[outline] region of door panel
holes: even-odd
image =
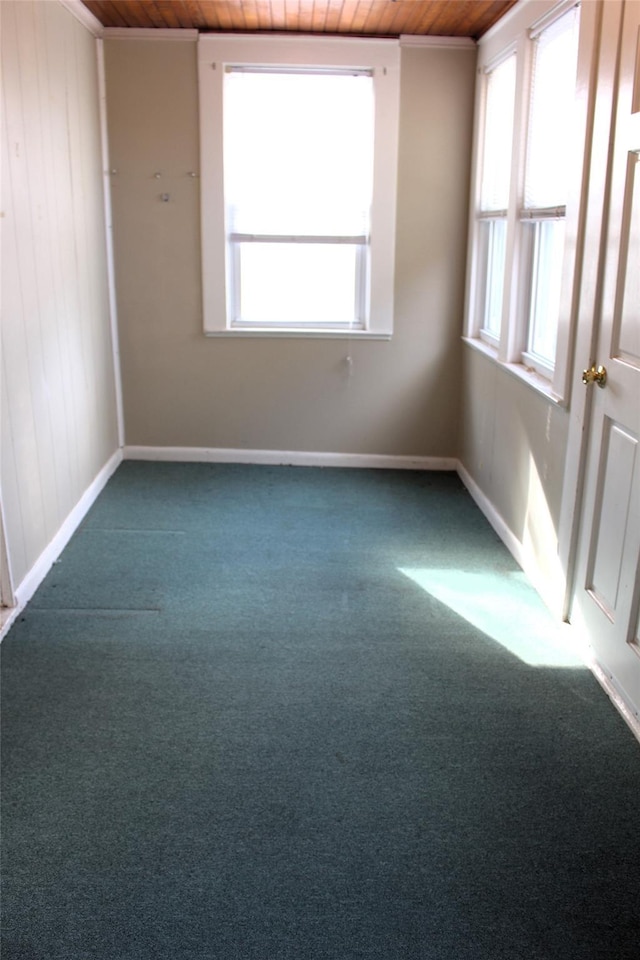
[[[625,2],[619,52],[619,81],[616,99],[615,134],[611,168],[611,194],[602,251],[604,271],[599,313],[600,319],[595,357],[583,359],[607,366],[608,377],[604,389],[592,383],[584,389],[592,391],[584,495],[581,518],[576,581],[571,619],[585,628],[598,661],[635,713],[640,709],[640,645],[638,641],[638,613],[640,594],[640,455],[637,448],[640,435],[640,2]]]
[[[586,586],[593,600],[599,605],[612,623],[616,620],[620,594],[629,510],[623,507],[631,503],[637,459],[637,439],[618,424],[605,417],[601,449],[600,482],[596,493],[593,516],[591,554]]]

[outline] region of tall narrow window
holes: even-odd
[[[585,212],[578,202],[588,176],[587,133],[594,92],[589,70],[589,50],[597,30],[596,4],[584,5],[582,18],[578,0],[544,0],[523,6],[519,16],[506,19],[489,38],[480,40],[477,87],[478,121],[475,132],[473,195],[476,203],[472,214],[465,331],[467,342],[486,353],[538,391],[562,403],[567,396],[569,383],[569,345],[575,318],[574,290]]]
[[[207,336],[389,339],[393,332],[400,72],[400,49],[398,41],[294,36],[222,35],[211,34],[198,37],[198,64],[200,120],[203,325]]]
[[[526,342],[523,357],[525,362],[547,375],[553,372],[557,335],[564,247],[566,208],[570,172],[574,154],[571,141],[577,66],[579,30],[579,7],[573,7],[532,38],[534,45],[533,68],[531,79],[525,178],[524,203],[520,216],[525,225],[524,248],[530,279],[530,292]]]
[[[514,53],[492,69],[486,75],[486,84],[480,201],[478,232],[479,244],[479,279],[478,292],[481,336],[493,344],[498,345],[501,329],[506,249],[507,217],[510,184],[516,65],[516,58]]]
[[[374,109],[372,73],[364,70],[240,67],[227,66],[224,85],[224,173],[231,326],[268,327],[365,328],[370,220],[373,186]]]

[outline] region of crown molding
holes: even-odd
[[[476,43],[472,38],[463,37],[429,36],[415,35],[401,35],[399,39],[401,47],[416,47],[439,48],[454,50],[468,50],[476,48]]]
[[[127,28],[116,27],[112,28],[104,28],[103,33],[103,39],[145,40],[186,41],[195,42],[198,38],[198,30],[194,29],[170,28]]]
[[[58,0],[59,3],[66,9],[94,36],[98,38],[103,37],[104,29],[100,22],[80,0]]]

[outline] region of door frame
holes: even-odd
[[[594,391],[582,385],[582,371],[597,360],[595,355],[600,327],[609,213],[621,35],[625,0],[598,2],[596,37],[591,75],[593,95],[589,119],[590,130],[587,165],[589,174],[583,197],[584,209],[584,241],[582,251],[576,251],[580,266],[576,273],[577,315],[569,413],[569,428],[558,538],[560,559],[566,578],[563,617],[569,621],[577,589],[578,554],[584,498],[585,474],[589,451]],[[594,652],[589,661],[590,668],[636,736],[640,740],[640,720],[620,695]],[[581,637],[585,649],[590,651],[589,638]]]
[[[601,298],[604,279],[604,255],[610,195],[609,174],[613,152],[611,132],[614,119],[614,97],[617,84],[619,27],[624,0],[599,1],[591,73],[592,94],[588,120],[587,149],[589,153],[586,164],[588,175],[583,186],[584,236],[582,250],[575,251],[580,266],[576,271],[576,323],[570,397],[568,438],[559,528],[559,555],[566,578],[563,617],[568,620],[575,587],[577,552],[591,416],[592,392],[584,388],[581,382],[582,370],[593,361],[599,331]]]

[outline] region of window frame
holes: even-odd
[[[479,41],[469,235],[464,340],[556,403],[566,405],[570,396],[571,344],[575,331],[580,258],[584,235],[586,183],[589,158],[585,156],[587,130],[593,110],[594,92],[590,68],[591,53],[595,43],[599,5],[582,2],[572,143],[574,147],[572,176],[566,205],[565,240],[555,362],[553,369],[528,351],[533,265],[532,225],[538,218],[523,217],[530,87],[535,37],[579,2],[575,0],[539,0],[535,3],[518,4]],[[506,265],[503,294],[501,333],[498,344],[492,343],[482,332],[481,300],[482,268],[480,237],[480,198],[483,150],[484,101],[487,72],[507,58],[514,50],[516,55],[515,109],[509,202],[507,214]]]
[[[396,208],[398,149],[400,50],[399,41],[306,37],[271,37],[215,34],[199,36],[198,49],[201,172],[201,235],[204,333],[208,336],[340,337],[390,339],[393,328]],[[234,275],[230,267],[233,243],[228,240],[225,227],[223,116],[222,111],[224,74],[227,66],[299,67],[303,69],[346,68],[371,71],[374,82],[375,113],[374,136],[374,188],[368,249],[369,281],[364,300],[366,311],[365,326],[323,324],[317,327],[285,324],[261,325],[247,324],[233,325]]]

